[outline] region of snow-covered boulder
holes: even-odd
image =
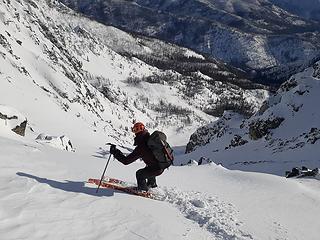
[[[25,136],[25,132],[27,124],[27,120],[26,117],[17,110],[13,108],[8,106],[0,105],[0,128],[10,129],[11,130],[17,134],[23,136]]]
[[[73,146],[70,139],[64,135],[59,137],[57,136],[53,136],[42,133],[36,138],[36,140],[37,142],[46,144],[52,147],[68,151],[70,151],[74,152],[75,150],[73,147]]]

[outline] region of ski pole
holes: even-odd
[[[96,192],[97,193],[98,193],[101,183],[104,177],[104,175],[106,171],[108,165],[111,158],[111,154],[112,155],[110,152],[109,157],[107,163],[105,167],[102,175],[97,189]]]

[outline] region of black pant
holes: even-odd
[[[156,176],[158,176],[162,174],[164,170],[154,166],[146,166],[145,168],[141,169],[140,169],[136,172],[136,176],[138,187],[138,189],[148,191],[148,186],[151,186],[156,184]]]

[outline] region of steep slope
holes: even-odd
[[[250,114],[257,110],[268,92],[262,90],[246,90],[229,83],[241,82],[248,85],[245,80],[238,77],[236,72],[231,72],[222,64],[212,60],[207,60],[202,56],[189,50],[155,40],[138,38],[112,27],[107,27],[75,13],[56,1],[34,1],[1,1],[0,26],[0,82],[1,104],[14,108],[28,119],[28,134],[34,139],[41,131],[54,135],[68,135],[78,148],[92,138],[91,146],[96,146],[107,139],[124,144],[131,140],[131,135],[128,129],[131,125],[132,119],[138,119],[145,122],[150,129],[166,129],[169,135],[175,135],[178,130],[183,139],[193,127],[207,122],[214,118],[204,112],[212,112],[219,106],[224,110],[226,101],[233,103],[231,109],[245,109],[246,113]],[[153,67],[136,58],[134,54],[145,58],[160,59]],[[170,58],[184,60],[169,69],[171,62],[165,61]],[[164,71],[155,66],[167,63]],[[79,130],[75,132],[69,127],[75,125]],[[189,66],[194,70],[182,71]]]
[[[110,0],[96,1],[60,0],[74,9],[87,15],[101,22],[139,33],[167,40],[212,56],[225,62],[244,69],[257,81],[278,84],[286,79],[294,73],[301,71],[317,60],[320,56],[318,35],[319,23],[305,20],[289,13],[266,0],[253,1],[249,0],[243,1],[230,0],[226,1],[208,1],[204,0],[172,1],[147,0],[127,1],[116,1]]]
[[[283,83],[275,95],[271,97],[262,107],[258,113],[248,119],[244,118],[240,115],[226,112],[223,117],[216,122],[197,130],[191,137],[187,147],[187,152],[192,152],[189,157],[194,159],[198,159],[202,156],[207,157],[216,162],[222,163],[225,166],[232,169],[241,169],[271,173],[282,175],[293,167],[300,167],[304,165],[310,168],[319,167],[320,163],[319,156],[320,150],[319,146],[320,142],[320,115],[319,108],[314,104],[319,102],[320,78],[320,62],[317,62],[313,67],[309,68],[302,72],[293,76],[287,81]]]

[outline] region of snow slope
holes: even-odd
[[[150,239],[294,239],[316,240],[319,236],[318,230],[320,226],[317,217],[320,213],[320,191],[318,183],[311,179],[304,180],[288,179],[272,175],[235,171],[231,171],[216,165],[172,167],[157,179],[163,201],[146,199],[111,190],[102,189],[96,195],[95,186],[84,183],[90,177],[100,177],[108,156],[96,153],[72,153],[52,148],[8,133],[0,138],[0,239],[20,239]],[[133,182],[135,170],[144,166],[139,162],[125,167],[116,161],[111,161],[107,171],[107,175]]]

